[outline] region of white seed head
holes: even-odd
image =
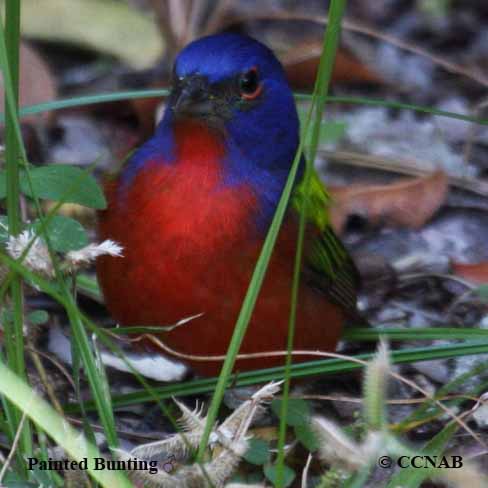
[[[22,263],[26,267],[30,270],[36,272],[49,276],[54,276],[54,268],[47,247],[42,239],[31,230],[25,230],[17,236],[10,236],[6,245],[7,253],[14,259],[18,259],[26,253]]]
[[[116,257],[122,257],[122,252],[123,248],[112,240],[106,240],[98,244],[91,244],[81,249],[74,251],[69,251],[66,255],[66,260],[71,264],[75,266],[79,266],[83,264],[88,264],[95,260],[100,256],[105,255]]]

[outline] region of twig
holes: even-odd
[[[331,401],[354,403],[360,404],[364,403],[364,399],[360,398],[342,396],[328,395],[300,395],[298,396],[292,396],[292,398],[298,398],[306,400]],[[386,403],[392,405],[402,405],[421,404],[425,402],[426,398],[413,398],[411,399],[390,399],[386,400]],[[446,395],[437,399],[440,401],[444,401],[460,399],[478,401],[479,397],[473,397],[469,395]]]
[[[58,368],[68,381],[72,387],[74,391],[76,391],[76,387],[73,379],[70,375],[67,369],[58,361],[52,357],[48,354],[35,348],[31,344],[25,348],[31,351],[33,351],[40,356],[51,362],[55,366]]]
[[[29,354],[33,362],[47,395],[48,396],[56,411],[62,416],[65,414],[62,407],[56,396],[52,383],[48,379],[45,369],[41,361],[38,352],[32,347],[28,347]]]

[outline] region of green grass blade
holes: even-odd
[[[464,328],[434,327],[432,328],[367,328],[355,328],[344,331],[343,338],[350,341],[377,341],[380,337],[384,337],[390,340],[399,341],[436,340],[451,340],[488,339],[488,330],[479,328]]]
[[[293,348],[298,300],[298,294],[302,263],[306,218],[308,211],[308,203],[310,191],[310,183],[313,170],[313,166],[318,146],[321,123],[325,106],[326,98],[332,74],[336,54],[340,38],[341,22],[346,5],[346,0],[332,0],[329,9],[329,20],[324,38],[322,50],[314,92],[315,96],[312,103],[312,111],[315,107],[314,122],[312,126],[309,151],[307,155],[307,163],[305,173],[305,193],[304,203],[300,213],[297,247],[291,296],[291,304],[289,326],[287,342],[287,353],[285,365],[285,381],[283,389],[283,399],[281,407],[278,447],[278,454],[276,466],[276,486],[281,487],[284,481],[285,465],[285,459],[286,423],[288,404],[292,358],[291,352]],[[308,140],[308,133],[302,134],[302,139]]]
[[[16,0],[7,0],[5,7],[6,29],[4,33],[2,24],[0,21],[0,67],[3,75],[5,98],[5,106],[7,110],[5,133],[5,146],[7,189],[7,213],[9,233],[16,236],[20,231],[21,227],[19,178],[21,159],[23,155],[22,147],[16,133],[20,133],[18,121],[19,53],[20,33],[20,2]],[[14,275],[10,285],[10,291],[13,312],[11,321],[7,321],[5,328],[5,342],[8,365],[21,377],[26,379],[23,327],[24,323],[23,314],[23,294],[21,276]],[[32,436],[29,422],[24,422],[18,450],[18,467],[21,473],[27,474],[22,457],[32,455]],[[9,419],[13,422],[12,429],[17,430],[22,416],[20,411],[7,406]]]
[[[169,94],[169,89],[152,89],[150,90],[139,90],[123,91],[112,93],[105,93],[79,97],[75,97],[62,100],[57,100],[24,107],[20,111],[21,118],[23,116],[64,109],[69,108],[78,107],[96,104],[134,99],[164,97]]]
[[[104,93],[51,101],[20,108],[20,117],[46,112],[103,103],[135,99],[165,97],[169,94],[169,89],[150,89],[148,90],[139,90],[121,91],[113,93]],[[488,119],[481,118],[459,113],[441,110],[431,107],[423,106],[388,100],[358,97],[351,97],[327,95],[326,101],[332,103],[377,106],[395,109],[404,109],[449,118],[457,119],[482,125],[488,125]],[[297,101],[309,101],[313,98],[311,94],[295,93],[295,97]],[[0,114],[0,120],[3,120],[3,115]]]

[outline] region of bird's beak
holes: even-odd
[[[176,115],[195,117],[207,117],[214,114],[214,104],[210,96],[207,82],[200,77],[196,76],[181,81],[181,83],[173,89],[171,107]]]

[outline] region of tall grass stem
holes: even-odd
[[[20,0],[7,0],[5,7],[5,33],[4,44],[8,67],[3,74],[5,93],[5,107],[10,107],[7,111],[5,133],[5,149],[7,184],[7,217],[10,235],[17,235],[21,230],[22,225],[20,207],[20,191],[19,178],[22,152],[18,142],[15,127],[18,122],[19,76],[20,30]],[[11,281],[10,290],[10,296],[12,308],[11,320],[6,321],[5,328],[5,344],[7,355],[7,361],[10,368],[22,378],[26,378],[24,351],[23,321],[23,292],[21,276],[16,274]],[[18,462],[20,470],[25,472],[25,462],[22,457],[31,455],[32,449],[31,429],[28,421],[23,424],[18,450]],[[7,408],[7,414],[12,428],[17,429],[20,425],[22,417],[22,412],[10,404]],[[10,91],[10,101],[8,94]]]

